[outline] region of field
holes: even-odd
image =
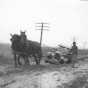
[[[83,57],[81,58],[86,60],[82,60],[77,63],[76,63],[74,68],[71,67],[71,65],[56,65],[46,64],[44,63],[40,65],[32,65],[24,66],[20,66],[17,68],[14,67],[14,63],[12,54],[11,53],[10,45],[8,44],[0,44],[0,88],[88,88],[88,63],[87,58],[88,54],[88,50],[79,50],[79,57]],[[44,47],[43,50],[44,55],[46,55],[46,52],[49,51],[50,48],[48,48]]]

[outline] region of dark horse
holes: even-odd
[[[25,64],[29,63],[28,58],[29,57],[34,57],[36,64],[40,64],[40,60],[42,55],[41,52],[41,48],[40,43],[29,40],[28,40],[23,44],[21,41],[21,37],[18,35],[16,34],[12,35],[11,33],[11,37],[13,38],[10,39],[12,43],[11,47],[13,52],[15,62],[15,66],[17,66],[17,64],[21,64],[20,61],[20,57],[24,58]]]

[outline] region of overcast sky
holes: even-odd
[[[0,0],[0,42],[10,43],[10,33],[20,33],[20,30],[24,30],[28,31],[26,32],[28,39],[34,40],[35,41],[39,41],[40,35],[40,31],[35,29],[38,29],[37,24],[35,23],[40,22],[47,22],[49,27],[49,31],[44,31],[43,36],[43,44],[49,45],[52,46],[56,46],[59,44],[64,44],[68,46],[70,46],[73,40],[73,38],[75,38],[79,47],[83,48],[88,48],[88,1],[84,0],[78,1],[80,0]]]

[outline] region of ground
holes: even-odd
[[[4,65],[6,64],[0,65],[0,88],[88,88],[88,62],[86,61],[81,61],[77,63],[73,69],[71,66],[72,65],[62,65],[64,66],[59,65],[55,65],[47,64],[39,65],[23,66],[16,68],[14,68],[14,65]]]
[[[46,64],[42,62],[42,65],[38,66],[36,65],[28,66],[24,66],[16,68],[14,68],[14,61],[10,46],[11,45],[4,44],[0,44],[0,88],[88,88],[88,50],[79,50],[79,58],[85,59],[83,58],[86,57],[86,62],[85,60],[78,62],[80,63],[75,64],[75,68],[72,68],[71,65],[62,65],[64,66],[56,65]],[[51,48],[49,49],[48,47],[44,47],[43,52],[45,57],[47,53],[47,52],[51,50]]]

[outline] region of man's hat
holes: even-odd
[[[73,43],[74,44],[76,44],[75,40]]]

